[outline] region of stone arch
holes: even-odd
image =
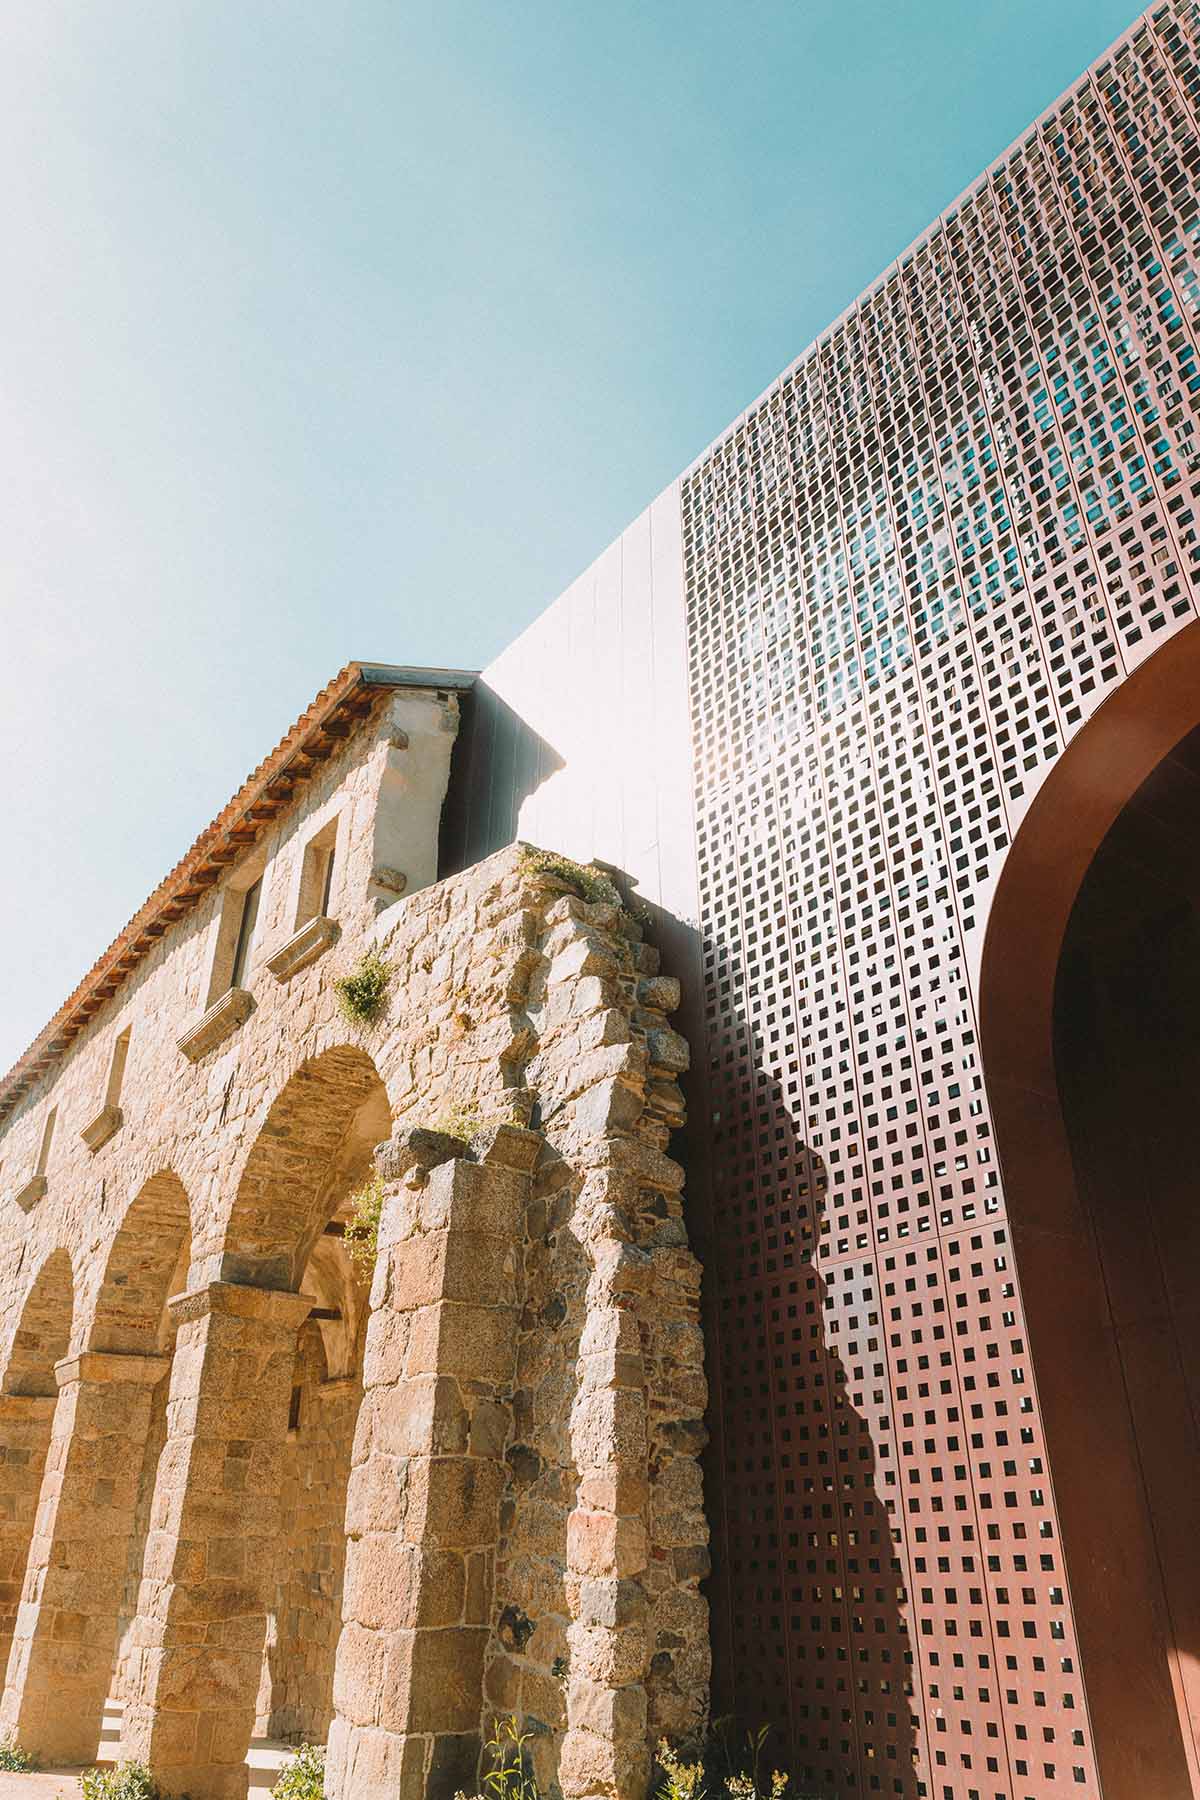
[[[56,1398],[55,1364],[66,1356],[71,1339],[74,1310],[74,1271],[69,1253],[62,1247],[51,1250],[39,1267],[20,1310],[0,1386],[3,1395]]]
[[[980,975],[981,1048],[1031,1349],[1055,1480],[1055,1490],[1102,1780],[1110,1800],[1150,1793],[1179,1800],[1200,1788],[1188,1719],[1189,1688],[1200,1647],[1187,1633],[1197,1596],[1170,1592],[1162,1538],[1149,1506],[1143,1441],[1138,1441],[1096,1203],[1088,1142],[1073,1125],[1073,1077],[1063,1062],[1064,952],[1072,952],[1080,906],[1115,837],[1200,723],[1200,624],[1192,624],[1147,660],[1105,702],[1070,745],[1037,794],[1011,848],[990,912]],[[1127,1207],[1155,1201],[1134,1187],[1122,1197]],[[1122,1124],[1118,1106],[1113,1147],[1119,1153]]]
[[[366,1298],[338,1238],[350,1199],[392,1123],[386,1088],[369,1054],[344,1043],[310,1058],[292,1071],[266,1110],[241,1165],[224,1229],[193,1260],[188,1289],[170,1301],[178,1336],[164,1449],[148,1542],[122,1735],[124,1755],[146,1762],[168,1790],[216,1796],[242,1788],[242,1762],[257,1722],[269,1732],[322,1736],[332,1708],[333,1660],[340,1621],[346,1490],[359,1397]],[[219,1680],[195,1680],[197,1632],[221,1647]]]
[[[89,1350],[122,1353],[153,1352],[162,1347],[165,1303],[185,1267],[180,1266],[191,1241],[191,1217],[187,1193],[177,1175],[167,1168],[147,1179],[130,1204],[109,1251],[96,1304],[86,1334],[86,1346]]]
[[[5,1453],[0,1458],[0,1667],[7,1668],[32,1540],[37,1506],[51,1437],[57,1397],[56,1365],[66,1357],[71,1337],[74,1306],[74,1273],[68,1251],[57,1247],[43,1259],[22,1303],[0,1384],[0,1439]]]
[[[257,1726],[269,1737],[324,1739],[332,1716],[334,1659],[341,1621],[345,1508],[354,1433],[362,1391],[362,1360],[368,1308],[367,1289],[352,1267],[340,1238],[351,1197],[370,1166],[375,1147],[391,1133],[391,1114],[386,1088],[370,1056],[353,1046],[337,1046],[309,1060],[292,1074],[273,1103],[246,1160],[227,1236],[226,1273],[232,1256],[244,1258],[248,1237],[259,1269],[258,1285],[286,1284],[312,1302],[312,1312],[296,1334],[273,1593],[257,1706]]]
[[[272,1103],[248,1153],[224,1235],[219,1274],[222,1280],[286,1291],[298,1289],[315,1242],[330,1215],[337,1186],[366,1166],[373,1143],[387,1137],[391,1118],[385,1087],[371,1056],[356,1046],[337,1045],[306,1061],[292,1074]]]
[[[192,1243],[192,1221],[188,1195],[177,1173],[165,1167],[146,1179],[129,1204],[108,1252],[99,1291],[85,1335],[86,1350],[112,1356],[162,1358],[161,1368],[148,1367],[148,1413],[140,1423],[143,1428],[129,1444],[129,1456],[136,1465],[136,1483],[130,1494],[130,1511],[121,1595],[117,1598],[112,1697],[122,1704],[133,1680],[134,1626],[161,1453],[166,1438],[168,1393],[175,1328],[167,1306],[169,1296],[185,1287]]]
[[[164,1169],[145,1181],[130,1203],[109,1246],[95,1306],[73,1336],[74,1354],[59,1361],[58,1392],[24,1575],[23,1602],[14,1627],[0,1721],[24,1742],[65,1763],[94,1755],[115,1671],[121,1693],[120,1664],[133,1616],[165,1422],[173,1334],[165,1302],[186,1269],[190,1245],[190,1214],[186,1193],[175,1173]]]

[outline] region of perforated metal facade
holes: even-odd
[[[1200,7],[1179,1],[1153,10],[684,476],[682,506],[714,1191],[712,1378],[716,1390],[718,1582],[730,1696],[744,1713],[776,1719],[794,1746],[797,1780],[823,1792],[925,1795],[941,1800],[1036,1800],[1098,1792],[1087,1703],[980,1059],[974,987],[990,895],[1006,850],[1049,765],[1117,682],[1196,613],[1200,492]]]

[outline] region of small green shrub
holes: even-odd
[[[137,1763],[123,1763],[114,1769],[91,1768],[80,1777],[83,1800],[168,1800],[144,1766]]]
[[[482,1128],[483,1118],[476,1110],[458,1103],[452,1103],[440,1114],[435,1122],[433,1129],[468,1142],[474,1134]]]
[[[11,1737],[0,1740],[0,1771],[21,1773],[35,1771],[38,1767],[37,1761],[30,1753],[19,1746]]]
[[[345,1228],[343,1243],[354,1267],[367,1281],[371,1278],[378,1255],[378,1234],[384,1198],[384,1180],[378,1169],[373,1168],[367,1179],[352,1197],[352,1216]]]
[[[393,971],[392,965],[383,958],[377,948],[373,947],[365,952],[351,971],[335,980],[334,985],[339,1009],[344,1019],[351,1024],[367,1023],[374,1019],[381,1009]]]
[[[325,1750],[322,1746],[307,1744],[301,1746],[292,1762],[285,1767],[271,1791],[272,1800],[324,1800]]]
[[[608,875],[593,865],[583,865],[557,853],[535,849],[528,849],[522,852],[520,865],[523,873],[551,875],[572,887],[582,899],[589,903],[604,903],[621,907],[622,901],[617,887]]]
[[[657,1762],[663,1778],[656,1790],[656,1800],[705,1800],[707,1790],[703,1760],[688,1761],[664,1739],[657,1745]]]
[[[484,1746],[491,1764],[482,1777],[483,1796],[467,1796],[460,1791],[454,1800],[509,1800],[542,1800],[529,1768],[524,1748],[533,1734],[521,1731],[519,1719],[513,1715],[493,1720],[493,1735]]]
[[[652,1791],[655,1800],[725,1800],[793,1800],[789,1794],[791,1779],[787,1773],[774,1768],[767,1774],[764,1753],[772,1729],[764,1724],[737,1737],[732,1716],[714,1720],[706,1735],[694,1738],[685,1745],[673,1746],[663,1739],[656,1748],[657,1780]],[[794,1800],[818,1800],[817,1795],[796,1793]]]

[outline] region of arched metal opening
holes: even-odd
[[[1200,1150],[1192,1120],[1200,1069],[1200,627],[1192,626],[1135,672],[1081,732],[1037,797],[1016,839],[993,905],[981,974],[981,1046],[1047,1439],[1100,1774],[1105,1800],[1189,1800],[1200,1791],[1200,1557],[1200,1313]]]

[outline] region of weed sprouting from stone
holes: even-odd
[[[467,1796],[460,1791],[454,1800],[541,1800],[539,1789],[530,1771],[524,1748],[534,1734],[522,1731],[516,1715],[496,1718],[493,1722],[493,1734],[485,1746],[491,1764],[482,1777],[483,1795]]]
[[[467,1142],[480,1130],[483,1124],[482,1115],[472,1108],[460,1103],[452,1103],[443,1110],[434,1123],[435,1130]]]
[[[19,1746],[10,1736],[0,1742],[0,1771],[19,1773],[34,1772],[38,1767],[38,1763],[31,1753]]]
[[[657,1761],[662,1774],[662,1780],[656,1792],[656,1800],[705,1800],[707,1790],[703,1760],[685,1761],[681,1754],[664,1739],[657,1745]]]
[[[91,1768],[81,1776],[81,1790],[84,1800],[169,1800],[154,1780],[143,1764],[130,1762],[111,1769]]]
[[[350,1024],[368,1023],[377,1017],[382,1007],[393,971],[392,965],[387,962],[375,946],[365,952],[351,971],[335,980],[334,985],[340,1014]]]
[[[546,874],[553,877],[573,888],[580,898],[589,903],[603,903],[621,907],[623,903],[616,885],[605,872],[593,865],[584,865],[558,853],[531,848],[523,851],[520,860],[521,872],[528,875]]]
[[[271,1791],[272,1800],[324,1800],[325,1749],[320,1745],[305,1744],[300,1747],[293,1761],[286,1766]]]
[[[378,1234],[385,1193],[383,1177],[378,1169],[373,1168],[367,1179],[352,1197],[352,1217],[345,1227],[343,1243],[354,1267],[364,1279],[369,1281],[373,1273],[378,1253]]]

